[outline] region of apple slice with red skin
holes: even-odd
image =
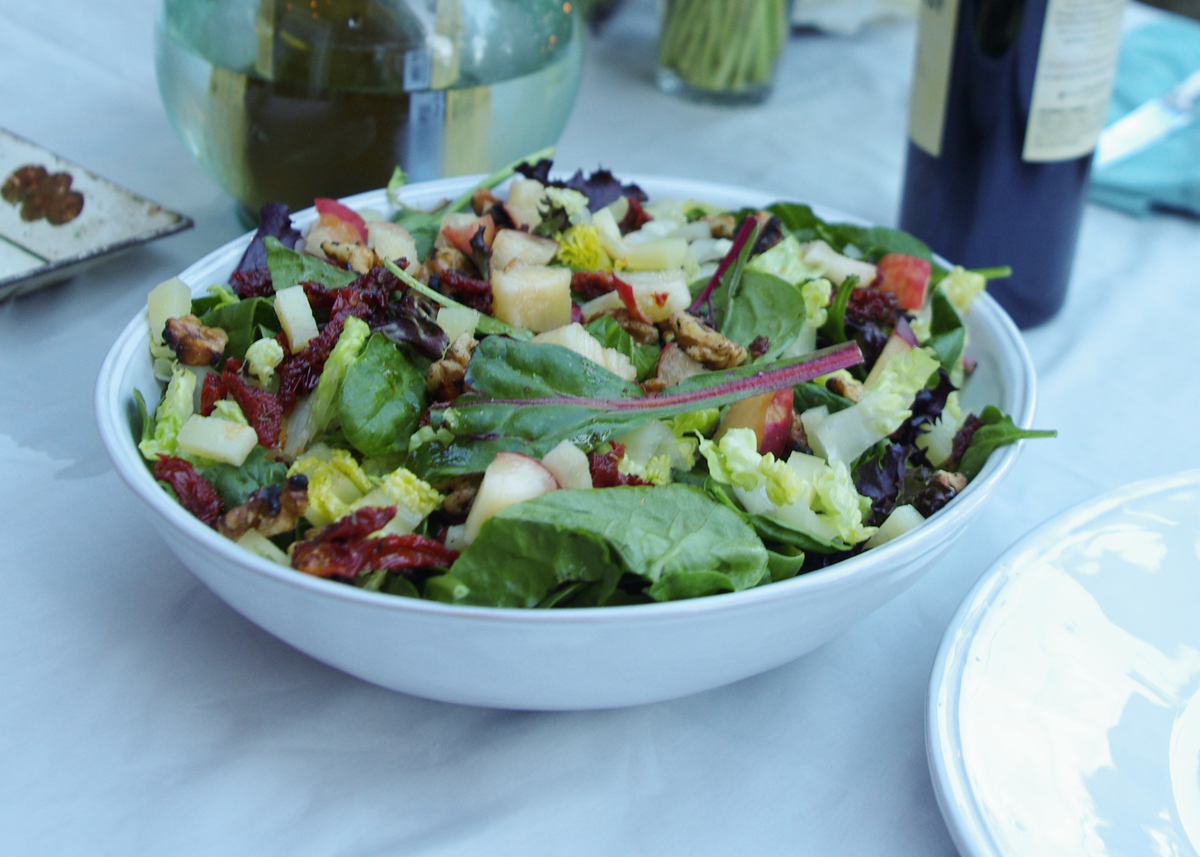
[[[911,310],[920,309],[924,304],[932,267],[929,261],[902,253],[891,253],[882,257],[876,264],[879,273],[874,287],[896,294],[898,306],[902,309]]]
[[[544,495],[559,488],[559,484],[551,471],[536,459],[519,453],[500,452],[488,466],[464,525],[463,542],[469,544],[475,540],[483,524],[504,508]]]
[[[731,405],[714,436],[714,440],[718,442],[725,433],[734,428],[748,428],[754,431],[758,440],[758,450],[760,454],[773,453],[777,458],[782,456],[790,441],[794,393],[792,387],[741,400]]]
[[[357,236],[357,242],[366,245],[368,241],[368,231],[365,221],[358,213],[334,199],[318,198],[314,200],[314,206],[321,217],[323,223],[328,219],[341,221],[353,229]]]
[[[455,216],[448,217],[441,230],[447,241],[469,258],[473,258],[474,250],[471,246],[471,241],[479,230],[483,228],[483,239],[486,247],[491,248],[496,234],[494,222],[490,213],[477,218],[469,216],[461,220]]]

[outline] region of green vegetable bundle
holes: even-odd
[[[753,95],[765,94],[788,33],[787,8],[786,0],[666,0],[658,48],[659,67],[675,73],[688,86],[704,92]]]

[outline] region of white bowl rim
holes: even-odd
[[[881,546],[829,566],[782,581],[741,591],[690,599],[646,604],[553,610],[459,605],[374,592],[301,573],[252,554],[190,514],[161,489],[144,463],[124,415],[130,403],[119,399],[121,378],[136,355],[148,355],[145,306],[123,329],[107,354],[97,378],[94,401],[97,425],[103,444],[122,480],[163,520],[232,563],[286,585],[376,609],[404,613],[432,614],[488,623],[587,624],[622,621],[684,620],[713,613],[749,608],[792,596],[835,588],[845,577],[887,574],[892,566],[888,559],[934,544],[980,504],[990,487],[1012,467],[1024,441],[994,451],[984,468],[954,501],[925,524]],[[1036,401],[1036,380],[1032,359],[1015,323],[986,291],[978,298],[969,316],[985,318],[1021,372],[1011,379],[1017,406],[1011,416],[1019,427],[1030,428]],[[754,189],[689,179],[623,172],[621,180],[659,189],[658,195],[702,199],[707,195],[740,197],[750,206],[786,200]],[[423,198],[455,197],[485,178],[474,174],[401,187],[399,197],[415,205]],[[177,276],[186,282],[215,255],[244,250],[254,234],[252,230],[211,251]],[[341,199],[351,208],[388,206],[385,189],[377,189]],[[824,220],[867,225],[866,221],[825,206],[809,205]],[[314,207],[291,213],[292,222],[300,227],[317,218]],[[189,283],[195,294],[200,286]]]
[[[1035,552],[1042,553],[1062,543],[1076,528],[1143,497],[1200,484],[1200,469],[1192,469],[1130,483],[1084,500],[1039,523],[1015,540],[985,571],[959,605],[944,632],[931,671],[926,700],[926,752],[935,795],[954,844],[964,857],[1010,857],[998,846],[983,816],[981,799],[972,786],[962,753],[957,722],[960,690],[967,657],[987,613],[1002,596],[1008,585],[1026,569],[1014,562]]]

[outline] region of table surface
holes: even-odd
[[[1053,322],[1027,335],[1040,380],[1037,425],[1059,429],[1059,440],[1031,443],[966,536],[910,590],[807,657],[761,676],[690,698],[627,710],[564,714],[513,713],[457,707],[399,695],[353,679],[300,654],[243,619],[196,581],[152,530],[143,508],[112,471],[93,425],[91,392],[102,357],[151,286],[243,231],[230,200],[194,165],[166,122],[153,77],[153,0],[7,4],[0,12],[0,124],[196,220],[195,229],[116,258],[67,283],[0,306],[0,580],[0,830],[11,854],[520,855],[747,854],[954,855],[932,791],[925,755],[924,712],[928,675],[944,628],[965,592],[1004,548],[1041,520],[1092,495],[1127,482],[1200,465],[1197,437],[1200,224],[1166,216],[1137,221],[1093,206],[1086,210],[1068,305]],[[559,148],[559,164],[714,179],[829,205],[885,224],[895,221],[905,145],[905,116],[914,38],[911,26],[882,26],[854,38],[808,35],[792,38],[768,104],[737,110],[695,105],[658,93],[652,85],[654,18],[649,0],[635,0],[590,44],[581,94]]]

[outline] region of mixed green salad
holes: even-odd
[[[920,241],[895,230],[824,222],[805,205],[783,202],[758,210],[726,211],[702,201],[655,200],[604,170],[556,181],[547,158],[534,156],[490,177],[476,189],[430,212],[403,207],[395,199],[399,170],[388,190],[399,212],[391,218],[317,199],[318,218],[303,235],[292,226],[286,206],[269,204],[237,270],[198,299],[178,278],[162,283],[149,294],[150,351],[162,390],[152,411],[136,393],[138,446],[158,481],[186,510],[251,552],[300,572],[398,596],[502,607],[578,607],[645,603],[739,591],[819,569],[900,536],[954,500],[998,446],[1054,433],[1024,431],[993,407],[967,414],[958,395],[971,370],[964,317],[994,271],[944,270]]]

